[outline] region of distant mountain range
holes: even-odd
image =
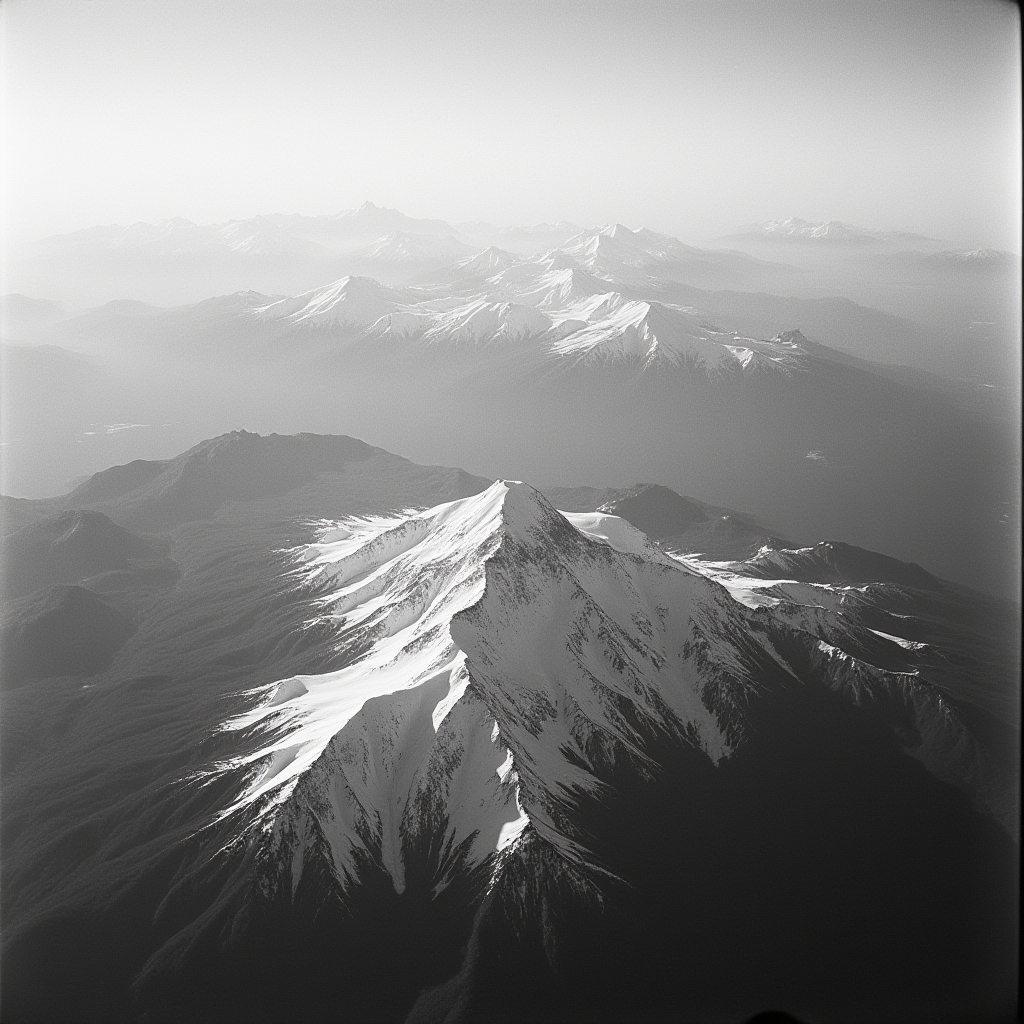
[[[499,467],[546,484],[573,472],[619,487],[636,475],[726,506],[747,508],[785,536],[800,539],[833,535],[910,560],[965,583],[1002,590],[1015,573],[1008,551],[1012,506],[1010,404],[1003,387],[951,382],[887,364],[928,364],[929,335],[896,317],[839,298],[785,299],[756,291],[756,282],[790,274],[785,267],[730,250],[700,250],[663,234],[616,224],[573,236],[556,248],[527,257],[494,247],[470,254],[450,236],[389,236],[374,250],[382,260],[430,251],[448,263],[396,286],[354,275],[285,298],[249,291],[169,309],[117,302],[64,321],[35,335],[60,350],[86,349],[120,369],[138,364],[152,396],[120,417],[124,423],[173,422],[183,401],[199,410],[207,433],[241,422],[267,429],[301,409],[316,409],[321,428],[353,430],[429,462],[453,462],[485,474]],[[13,399],[11,422],[34,423],[39,402],[26,389]],[[11,367],[31,363],[29,350],[12,349]],[[713,288],[724,281],[750,281],[747,292]],[[50,373],[34,384],[52,393],[61,375]],[[69,397],[69,407],[89,408],[88,392]],[[194,394],[210,387],[217,395],[197,407]],[[955,494],[943,490],[948,478],[959,481]]]
[[[810,222],[794,216],[786,219],[774,220],[745,226],[734,233],[722,237],[721,241],[766,240],[799,243],[810,243],[826,246],[856,246],[865,247],[894,246],[931,249],[942,246],[940,241],[929,237],[909,232],[893,231],[879,231],[846,224],[840,221]]]
[[[1011,252],[989,248],[966,250],[950,248],[948,242],[914,233],[902,231],[882,231],[845,224],[839,221],[811,222],[793,217],[745,226],[737,232],[713,240],[716,245],[740,245],[771,259],[785,258],[787,252],[803,266],[815,266],[804,261],[824,258],[840,260],[843,273],[854,279],[868,268],[879,274],[895,272],[915,273],[923,279],[936,274],[1007,274],[1019,265],[1019,258]]]
[[[274,215],[203,226],[178,217],[154,224],[96,227],[41,240],[13,254],[7,274],[12,292],[49,295],[77,307],[127,297],[165,304],[195,301],[213,293],[252,289],[270,292],[294,292],[347,275],[369,275],[391,285],[442,267],[493,245],[525,257],[565,246],[573,238],[581,246],[596,235],[568,222],[524,228],[501,228],[481,223],[462,224],[458,229],[443,221],[414,218],[367,202],[358,209],[330,216]],[[646,231],[644,239],[630,241],[621,226],[603,236],[601,252],[568,251],[598,266],[606,254],[603,249],[643,248],[649,269],[657,264],[676,277],[685,273],[692,284],[742,285],[774,270],[765,263],[736,257],[724,265],[719,254],[684,245],[676,239]]]

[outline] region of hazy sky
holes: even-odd
[[[746,222],[794,215],[916,230],[968,244],[1019,248],[1020,64],[1016,6],[994,0],[735,2],[478,2],[367,3],[201,0],[4,0],[4,231],[7,244],[99,223],[127,223],[179,215],[204,223],[273,212],[330,213],[369,200],[418,216],[517,223],[570,219],[588,225],[616,220],[668,231],[694,242]]]

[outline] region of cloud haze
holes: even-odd
[[[569,218],[584,225],[619,220],[701,239],[750,221],[793,215],[915,230],[967,244],[1016,248],[1019,235],[1019,45],[1016,7],[996,2],[786,3],[553,3],[299,4],[10,0],[5,5],[5,243],[96,225],[183,216],[202,222],[273,212],[325,213],[358,206],[365,198],[415,215],[521,224]]]

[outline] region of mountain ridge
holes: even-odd
[[[664,934],[700,968],[688,973],[686,1006],[744,1019],[772,1002],[816,1018],[835,1005],[886,1004],[914,978],[935,1005],[977,1005],[977,990],[1005,991],[999,942],[1015,801],[1013,679],[996,635],[1004,627],[995,603],[919,576],[897,580],[890,560],[871,561],[870,584],[817,576],[741,552],[726,564],[674,549],[672,539],[735,514],[655,487],[564,489],[568,512],[525,483],[490,481],[411,463],[342,437],[345,467],[282,494],[186,506],[183,521],[152,509],[183,570],[174,587],[151,594],[134,632],[96,675],[43,676],[3,694],[5,875],[4,997],[7,1007],[34,1006],[43,1016],[131,1016],[336,1019],[339,1005],[358,1019],[532,1019],[539,1004],[560,1020],[620,1019],[640,1005],[656,1019],[679,1012],[678,958],[657,953]],[[251,448],[273,464],[295,461],[294,446],[237,432],[203,442],[190,451],[206,463]],[[136,491],[162,494],[179,476],[142,467]],[[819,937],[833,913],[849,924],[822,947]],[[764,529],[749,519],[739,539],[750,545]],[[123,493],[113,473],[93,493]],[[29,993],[16,978],[51,979]],[[808,996],[807,965],[823,982]],[[338,957],[338,970],[321,970],[326,952]]]

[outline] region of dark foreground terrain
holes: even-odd
[[[808,1021],[1006,1020],[1015,1006],[1018,920],[1019,610],[936,578],[924,569],[840,544],[793,551],[752,518],[656,488],[550,492],[557,508],[618,514],[670,550],[703,553],[767,584],[780,603],[748,609],[709,577],[684,575],[693,605],[661,616],[691,616],[686,649],[657,648],[657,614],[641,595],[681,571],[580,538],[537,492],[520,490],[486,569],[489,598],[501,611],[452,619],[452,632],[467,655],[471,683],[450,717],[427,732],[430,754],[414,746],[416,714],[429,717],[437,697],[405,710],[397,747],[387,740],[388,698],[374,698],[346,729],[352,735],[345,787],[304,843],[272,857],[263,823],[287,820],[304,789],[267,817],[222,814],[248,782],[242,769],[216,769],[261,742],[258,728],[225,733],[224,720],[252,706],[254,688],[356,665],[381,635],[344,631],[315,612],[324,585],[296,571],[295,547],[313,540],[326,519],[401,513],[479,494],[490,482],[456,470],[419,466],[349,438],[229,434],[172,460],[111,468],[63,499],[5,506],[2,713],[2,1017],[3,1021],[188,1020],[500,1021],[744,1020],[770,1009]],[[531,819],[515,841],[481,860],[453,831],[477,757],[469,738],[449,746],[463,714],[498,732],[517,766],[518,796]],[[733,753],[714,763],[696,726],[668,707],[646,665],[678,654],[682,680],[695,671],[703,706],[733,740]],[[596,610],[577,613],[580,677],[552,668],[546,680],[502,650],[509,636],[526,638],[521,651],[543,650],[545,625],[580,600],[571,579]],[[399,779],[401,759],[423,758],[411,797],[392,780],[381,790],[400,803],[401,887],[390,866],[385,808],[356,786],[356,776]],[[558,747],[524,709],[518,686],[538,708],[547,699],[572,724]],[[548,753],[581,781],[565,786],[530,765]],[[526,533],[514,524],[525,508],[537,519]],[[338,835],[348,836],[352,858],[341,861]]]

